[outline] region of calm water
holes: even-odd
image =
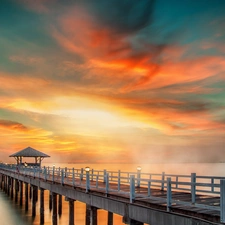
[[[29,209],[26,213],[24,204],[22,207],[3,192],[0,190],[0,225],[38,225],[40,220],[39,215],[39,200],[37,203],[36,213],[36,217],[33,219],[31,215],[31,200],[29,203]],[[189,174],[195,172],[200,175],[225,176],[225,164],[219,163],[200,164],[194,163],[196,164],[147,164],[141,165],[143,172],[150,173],[159,173],[163,172],[177,174]],[[119,169],[122,171],[136,171],[136,167],[140,165],[132,164],[92,164],[88,165],[78,164],[63,164],[53,163],[57,167],[80,168],[84,168],[88,166],[92,169],[99,169],[101,170],[106,169],[112,171],[118,171]],[[75,225],[85,225],[85,204],[75,201]],[[51,212],[49,209],[49,192],[45,190],[45,225],[52,225],[52,217]],[[64,201],[63,197],[63,210],[61,217],[58,218],[58,225],[68,225],[68,202]],[[107,221],[107,212],[103,210],[98,210],[98,225],[105,225]],[[122,217],[114,214],[114,225],[125,225],[122,222]],[[47,166],[52,166],[53,164],[49,165],[45,164]]]

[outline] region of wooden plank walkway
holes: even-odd
[[[214,222],[220,222],[220,197],[216,196],[206,195],[196,195],[196,203],[187,205],[182,204],[182,202],[191,202],[191,193],[184,192],[178,191],[180,192],[172,191],[172,198],[177,202],[172,204],[170,208],[170,212],[183,214],[203,219]],[[139,194],[147,196],[148,189],[144,187],[135,187],[135,192],[137,196],[133,202],[133,204],[137,204],[150,207],[154,209],[159,209],[165,211],[167,210],[167,191],[153,188],[150,189],[151,197],[138,197]],[[109,183],[109,191],[107,195],[108,198],[116,199],[125,201],[129,202],[129,198],[130,186],[125,184],[120,185],[120,191],[117,191],[118,187],[117,183]],[[90,188],[89,192],[101,195],[105,195],[106,183],[102,182],[103,181],[98,181],[98,188],[96,188],[96,181],[90,181]],[[84,189],[85,183],[86,185],[86,180],[79,181],[81,180],[75,178],[76,188]],[[218,210],[214,210],[207,208],[209,206],[218,206]],[[72,183],[72,178],[67,178],[68,183]]]

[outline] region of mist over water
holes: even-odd
[[[36,217],[32,218],[31,208],[32,206],[31,199],[29,202],[28,212],[25,211],[25,203],[23,200],[23,206],[19,206],[19,198],[17,203],[15,203],[15,199],[13,199],[1,190],[0,193],[0,225],[40,225],[39,198],[36,207]],[[181,164],[146,164],[140,165],[143,173],[160,173],[164,172],[168,174],[179,174],[183,175],[190,174],[194,172],[198,175],[219,176],[225,176],[225,167],[224,163],[196,163],[192,164],[186,163]],[[118,170],[130,172],[135,172],[138,165],[134,164],[91,164],[87,165],[81,164],[67,164],[53,163],[57,167],[80,168],[84,168],[89,165],[91,169],[97,170],[101,170],[105,169],[109,171],[118,171]],[[77,201],[75,201],[75,225],[85,225],[85,211],[86,209],[85,204]],[[68,202],[66,202],[63,195],[62,199],[63,201],[62,215],[58,217],[58,225],[68,225],[69,216]],[[45,190],[45,221],[44,225],[52,225],[52,216],[51,212],[49,208],[49,191]],[[107,222],[107,212],[100,209],[98,212],[98,225],[105,225]],[[114,214],[114,225],[125,225],[122,221],[122,217],[118,215]],[[45,166],[52,166],[53,164],[46,163]],[[22,197],[25,199],[25,196]]]

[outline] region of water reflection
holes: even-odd
[[[0,222],[1,225],[40,225],[40,201],[39,203],[40,194],[38,197],[38,201],[36,204],[36,215],[34,219],[32,216],[32,200],[29,199],[28,211],[25,211],[25,194],[23,197],[23,205],[20,207],[19,202],[15,203],[15,199],[13,199],[0,189],[0,218],[2,218]],[[75,213],[75,225],[81,225],[85,224],[85,217],[86,205],[78,201],[74,201],[75,205],[74,209]],[[62,214],[60,217],[58,214],[58,225],[68,225],[69,221],[69,206],[67,201],[62,196]],[[49,208],[49,191],[45,190],[45,198],[44,202],[45,210],[45,221],[44,225],[52,225],[52,216],[51,212]],[[105,225],[107,222],[107,211],[100,209],[98,211],[98,225]],[[122,222],[122,217],[114,214],[114,224],[119,225],[125,225]]]

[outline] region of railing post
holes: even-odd
[[[61,173],[61,185],[64,185],[64,170],[62,168]]]
[[[196,195],[195,197],[196,193],[196,173],[191,173],[191,190],[192,204],[196,204],[195,203],[196,198],[195,200]]]
[[[45,182],[47,179],[47,170],[48,169],[44,168],[44,174]]]
[[[165,176],[165,172],[162,172],[162,179],[161,190],[164,191],[164,186]]]
[[[83,180],[83,173],[84,169],[82,167],[81,169],[80,180]]]
[[[106,177],[106,197],[108,195],[109,185],[109,174],[107,172]]]
[[[120,184],[121,174],[120,170],[118,170],[118,191],[120,191]]]
[[[212,194],[214,191],[214,178],[211,178],[211,185],[212,183],[211,189]]]
[[[151,188],[150,190],[151,186],[151,182],[149,180],[148,183],[148,197],[150,197],[151,193]]]
[[[94,169],[91,170],[91,176],[92,174],[91,179],[93,182],[94,170]]]
[[[170,210],[172,199],[171,184],[171,179],[169,176],[167,179],[167,211],[170,212]]]
[[[140,187],[140,183],[141,173],[141,167],[138,167],[137,170],[137,187]]]
[[[55,170],[55,166],[53,166],[52,177],[52,181],[54,184],[54,180]]]
[[[73,188],[75,185],[75,176],[74,167],[72,170],[72,174],[73,184]]]
[[[130,203],[133,203],[133,201],[135,198],[135,176],[134,175],[130,175]]]
[[[104,171],[104,176],[103,174],[104,178],[103,176],[103,181],[105,184],[106,180],[106,176],[107,172],[105,168]]]
[[[86,171],[86,194],[90,189],[90,175],[89,171]]]
[[[99,175],[97,175],[96,178],[96,188],[98,188],[98,183]]]
[[[225,180],[220,180],[220,221],[223,223],[225,223]]]
[[[59,166],[58,172],[58,176],[60,176],[60,170],[61,170]]]
[[[65,177],[69,177],[67,175],[67,167],[65,167]]]
[[[176,176],[176,188],[178,188],[178,176]]]

